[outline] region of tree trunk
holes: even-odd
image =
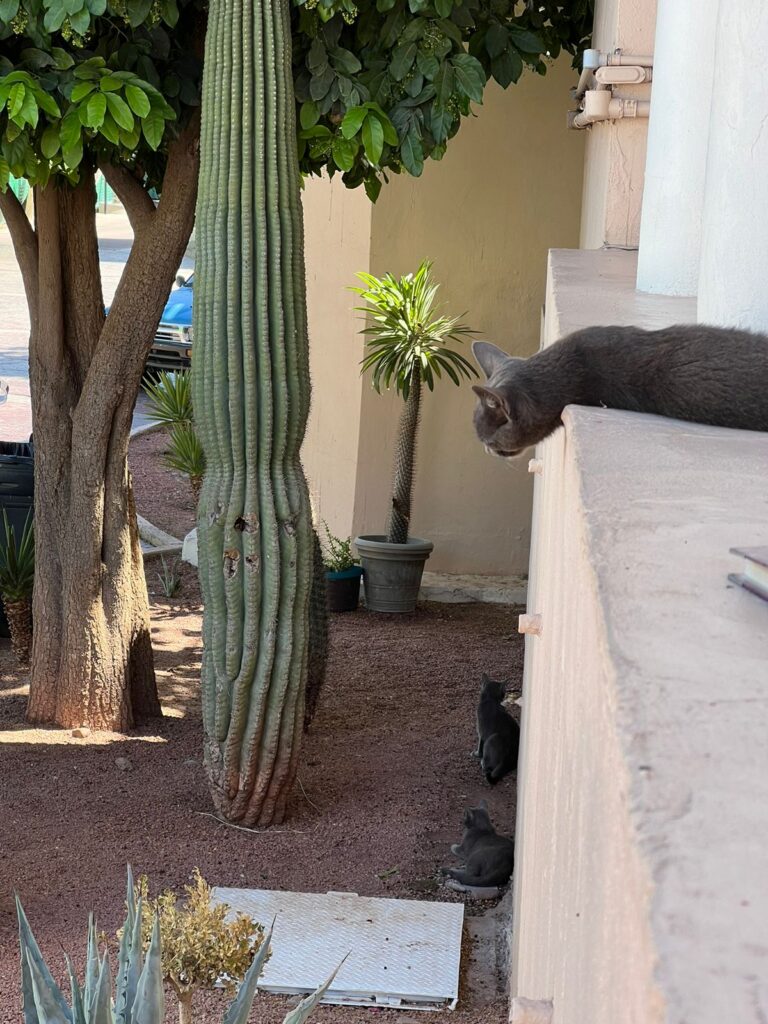
[[[411,514],[412,491],[415,463],[416,439],[419,421],[421,390],[421,377],[420,366],[416,362],[411,373],[409,394],[401,413],[398,428],[396,447],[392,507],[390,513],[387,538],[390,543],[406,543],[408,539]]]
[[[35,447],[35,517],[36,563],[34,597],[34,630],[28,718],[32,722],[70,727],[79,725],[123,731],[160,712],[153,668],[147,595],[127,455],[131,419],[146,356],[192,228],[197,174],[198,127],[195,119],[170,146],[165,184],[169,191],[156,210],[141,186],[124,169],[112,168],[135,229],[134,244],[108,318],[104,316],[96,234],[94,170],[83,166],[78,186],[57,183],[35,191],[36,230],[11,209],[11,232],[23,274],[30,308],[30,376]]]
[[[179,1024],[192,1024],[192,992],[185,992],[178,995],[179,1005]]]
[[[203,96],[202,166],[197,231],[199,286],[195,300],[195,343],[201,351],[193,364],[195,421],[208,459],[198,517],[199,563],[205,610],[202,680],[206,764],[215,804],[223,817],[255,826],[281,821],[295,775],[303,722],[308,650],[308,606],[312,567],[312,527],[307,488],[299,458],[309,404],[309,388],[303,250],[288,0],[214,0],[210,5]]]

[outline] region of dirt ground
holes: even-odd
[[[18,890],[38,939],[53,969],[63,975],[63,951],[71,952],[81,968],[87,912],[94,908],[101,928],[111,934],[120,923],[126,862],[149,877],[152,889],[181,887],[197,865],[211,884],[316,891],[345,890],[367,895],[427,899],[459,899],[439,886],[437,868],[449,859],[448,845],[458,839],[463,808],[485,796],[497,828],[509,834],[514,825],[515,781],[510,777],[491,791],[470,754],[474,741],[474,707],[483,670],[520,685],[523,647],[510,608],[484,605],[426,605],[407,618],[380,616],[365,612],[333,617],[331,659],[321,707],[306,742],[287,822],[257,835],[225,826],[213,818],[201,758],[199,687],[201,607],[193,569],[184,570],[181,594],[171,600],[160,597],[149,570],[154,639],[164,718],[155,726],[129,736],[100,733],[80,740],[60,731],[25,728],[25,678],[13,669],[7,641],[0,641],[0,1022],[20,1021],[13,893]],[[147,460],[158,456],[131,452],[139,512],[179,537],[181,479],[165,489],[165,505],[177,510],[163,521],[149,505],[147,490],[157,492]],[[314,1015],[319,1024],[413,1024],[413,1013],[322,1006]],[[467,1005],[466,998],[455,1013],[429,1015],[429,1021],[463,1024],[499,1024],[506,1019],[504,1004]],[[222,1021],[224,1000],[218,993],[197,996],[195,1020],[205,1024]],[[268,1024],[281,1022],[288,1007],[283,999],[259,996],[253,1019]],[[141,448],[163,444],[160,435],[149,435]],[[481,906],[468,905],[467,913],[481,913]]]

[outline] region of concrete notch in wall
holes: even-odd
[[[512,1001],[510,1023],[515,1024],[554,1024],[554,1009],[552,1000],[531,999],[524,997],[515,997]]]

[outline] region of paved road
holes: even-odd
[[[7,402],[0,404],[0,440],[26,440],[31,432],[31,416],[28,365],[28,343],[29,321],[23,284],[7,228],[0,223],[0,377],[8,382],[10,389]],[[97,215],[97,228],[99,236],[100,262],[105,302],[110,305],[129,254],[133,236],[125,213],[121,211]],[[139,404],[134,419],[134,427],[147,421]],[[189,252],[182,265],[186,269],[193,268],[193,260]]]

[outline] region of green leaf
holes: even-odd
[[[258,981],[265,962],[269,953],[273,929],[273,924],[263,940],[238,990],[235,1000],[230,1004],[225,1013],[222,1024],[247,1024],[250,1013],[256,993]]]
[[[136,28],[146,20],[153,6],[153,0],[126,0],[126,12],[128,16],[128,21],[132,28]]]
[[[171,28],[175,27],[179,19],[179,12],[176,0],[162,0],[160,7],[161,15],[164,22]]]
[[[502,88],[507,88],[510,84],[519,80],[523,70],[523,62],[518,52],[513,49],[509,49],[498,57],[491,61],[491,71],[494,78]]]
[[[490,23],[488,30],[485,36],[485,47],[488,54],[491,58],[495,58],[502,54],[507,48],[508,44],[508,33],[499,22],[495,21]]]
[[[412,123],[408,133],[402,143],[400,152],[404,166],[408,173],[415,177],[420,176],[423,170],[423,164],[424,160],[422,143],[418,131]]]
[[[47,32],[52,33],[58,32],[67,16],[67,12],[61,0],[52,0],[51,5],[46,12],[44,19],[44,27]]]
[[[94,91],[96,87],[95,83],[91,81],[79,81],[74,87],[70,96],[71,102],[76,104],[80,102]]]
[[[307,129],[313,126],[318,122],[320,115],[317,104],[311,99],[304,102],[300,109],[300,124],[302,129]],[[342,123],[342,133],[343,131],[343,121]]]
[[[46,159],[53,159],[59,151],[60,146],[59,139],[59,125],[52,124],[47,126],[41,138],[41,151]]]
[[[441,106],[446,107],[453,93],[455,88],[455,75],[453,67],[448,63],[443,63],[434,79],[437,100]]]
[[[545,52],[546,48],[541,38],[537,35],[514,24],[510,24],[509,27],[510,40],[517,49],[525,53],[537,54]]]
[[[437,144],[442,144],[448,139],[449,133],[455,119],[455,115],[445,108],[440,106],[435,103],[432,107],[430,119],[432,134]]]
[[[378,165],[380,159],[383,151],[384,141],[384,129],[378,117],[375,113],[371,113],[365,120],[362,127],[362,139],[366,157],[371,164]]]
[[[332,157],[334,162],[339,169],[344,172],[352,171],[359,149],[359,145],[357,141],[353,139],[345,139],[340,136],[336,136],[333,141],[331,151]]]
[[[382,184],[381,180],[376,176],[369,176],[364,181],[364,188],[369,200],[374,204],[377,200],[381,190]]]
[[[341,123],[341,130],[342,136],[346,139],[352,139],[359,131],[367,117],[369,112],[366,106],[354,107],[347,111]]]
[[[82,139],[78,139],[77,143],[73,146],[69,148],[62,148],[63,161],[66,167],[72,170],[76,169],[82,161],[83,155]]]
[[[339,965],[315,992],[304,998],[295,1009],[291,1010],[284,1019],[283,1024],[304,1024],[307,1020],[330,986],[337,974],[346,959],[346,956]],[[242,1022],[237,1020],[236,1024],[244,1024],[247,1018],[243,1017]],[[231,1024],[225,1018],[224,1024]]]
[[[8,185],[10,178],[10,168],[7,161],[4,157],[0,156],[0,191],[5,191]]]
[[[165,120],[159,112],[153,107],[147,116],[141,122],[142,131],[147,142],[153,150],[157,150],[162,140],[165,130]]]
[[[101,77],[98,84],[101,91],[105,93],[112,92],[116,92],[121,90],[123,86],[123,79],[116,74],[108,74]]]
[[[436,57],[419,52],[417,56],[417,66],[422,75],[431,82],[439,72],[440,64]]]
[[[141,118],[145,118],[149,113],[151,109],[150,101],[145,92],[136,85],[128,84],[125,88],[125,97],[131,109],[135,115]]]
[[[66,114],[61,123],[60,130],[60,142],[62,150],[71,150],[79,143],[81,136],[81,123],[77,111],[71,111]]]
[[[101,92],[93,94],[88,101],[86,108],[86,126],[95,129],[100,128],[103,123],[106,112],[107,102],[107,97]]]
[[[435,0],[435,9],[439,17],[444,18],[448,18],[452,11],[454,5],[452,0]]]
[[[341,48],[336,48],[330,51],[331,63],[336,70],[348,75],[352,75],[360,71],[362,66],[359,60],[351,51]]]
[[[164,1009],[164,999],[161,958],[159,919],[156,915],[151,940],[147,953],[143,969],[138,982],[135,1001],[136,1010],[133,1015],[132,1024],[152,1024],[163,1019]]]
[[[394,50],[390,64],[389,70],[392,77],[397,81],[401,81],[408,73],[413,65],[416,58],[417,50],[417,44],[412,42],[410,43],[401,44]]]
[[[128,105],[120,96],[110,92],[106,94],[105,98],[111,114],[118,126],[127,131],[132,131],[134,126],[134,118]]]
[[[19,0],[1,0],[0,5],[0,23],[8,23],[14,20],[19,10]]]
[[[85,35],[89,30],[91,23],[91,18],[90,11],[85,7],[70,16],[70,25],[73,31],[80,35]]]
[[[16,118],[22,109],[25,101],[26,93],[26,87],[21,83],[16,83],[11,88],[7,104],[8,108],[8,116],[12,119]]]
[[[103,124],[100,126],[99,133],[110,142],[115,145],[119,144],[120,136],[120,132],[118,127],[109,113],[106,113]]]
[[[460,92],[475,103],[482,103],[483,93],[486,81],[485,74],[479,61],[468,54],[464,53],[455,55],[451,60],[456,76],[456,83]]]
[[[74,66],[75,62],[69,53],[62,48],[53,46],[51,49],[51,54],[55,62],[56,67],[61,70],[66,70]]]

